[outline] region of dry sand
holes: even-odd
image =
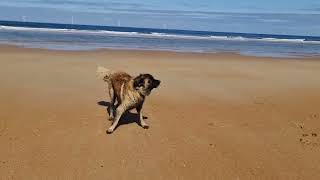
[[[90,179],[94,180],[117,179],[199,179],[203,180],[208,179],[320,179],[320,58],[306,59],[281,59],[248,57],[231,54],[200,54],[145,51],[125,51],[105,50],[82,52],[53,51],[0,46],[0,59],[0,179]],[[147,100],[143,110],[146,120],[151,126],[147,131],[136,124],[137,116],[134,111],[123,118],[122,123],[111,136],[104,132],[110,124],[105,106],[109,100],[105,83],[95,78],[95,71],[98,64],[112,69],[127,71],[134,75],[144,72],[150,73],[162,81],[160,88],[155,90]]]

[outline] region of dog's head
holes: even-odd
[[[134,83],[133,85],[136,90],[142,95],[144,96],[148,96],[154,88],[157,88],[160,84],[160,80],[155,79],[152,75],[148,74],[140,74],[140,75],[134,78]]]

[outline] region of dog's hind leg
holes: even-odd
[[[113,132],[117,126],[121,117],[123,113],[127,110],[125,106],[122,105],[124,104],[120,104],[117,108],[116,111],[114,121],[113,123],[107,131],[108,134],[114,133]]]
[[[113,120],[114,119],[115,103],[116,98],[113,88],[109,88],[110,103],[109,108],[109,120]]]
[[[143,104],[142,102],[142,104],[137,106],[136,109],[139,115],[140,124],[144,129],[148,129],[149,127],[149,125],[144,121],[142,112],[141,112]]]

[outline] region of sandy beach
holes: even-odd
[[[205,54],[147,51],[106,50],[86,51],[59,51],[21,48],[10,46],[0,46],[0,169],[0,179],[127,179],[147,180],[154,179],[278,179],[320,179],[320,58],[288,59],[249,57],[233,54]],[[96,78],[95,72],[98,65],[115,70],[122,70],[134,75],[141,73],[149,73],[161,80],[160,88],[154,90],[144,105],[143,112],[150,129],[145,130],[136,123],[138,116],[134,110],[122,118],[122,123],[112,135],[106,134],[106,130],[110,125],[106,108],[109,101],[107,86],[103,81]]]

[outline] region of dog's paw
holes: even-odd
[[[108,134],[112,134],[114,130],[111,128],[110,128],[105,132]]]
[[[144,125],[140,125],[145,129],[149,129],[149,125],[145,124]]]

